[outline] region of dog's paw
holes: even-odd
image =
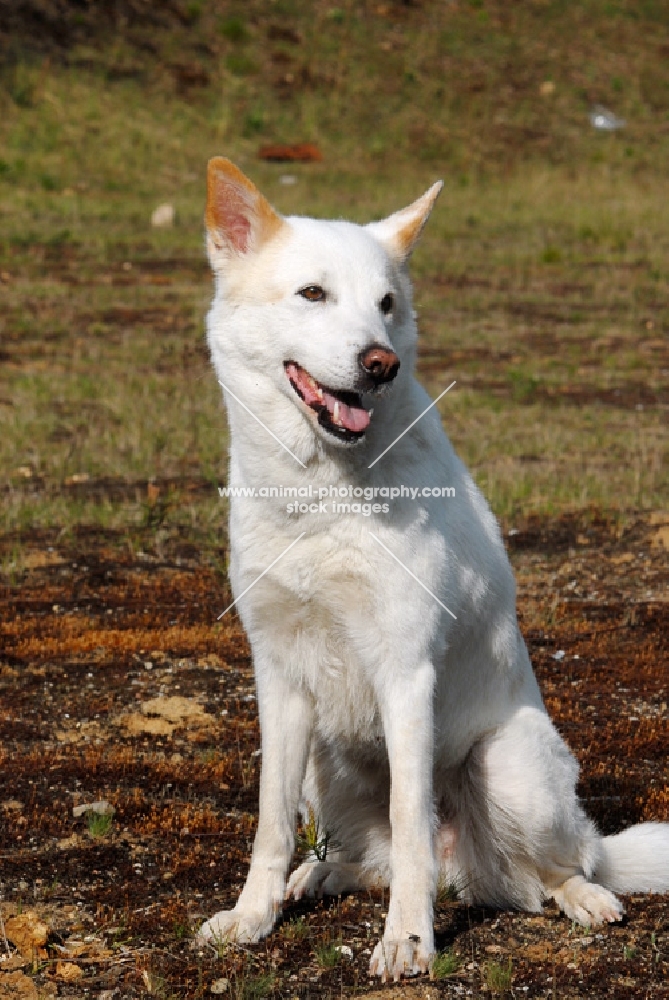
[[[360,866],[348,863],[307,861],[302,864],[293,872],[288,881],[285,893],[285,899],[293,898],[297,901],[304,896],[320,898],[324,895],[339,895],[348,891],[354,891],[366,884],[362,879]]]
[[[274,916],[263,913],[245,913],[235,909],[227,911],[220,911],[202,925],[196,935],[194,945],[199,948],[208,945],[216,948],[230,942],[249,943],[257,942],[271,932],[274,922]]]
[[[371,976],[380,976],[382,983],[390,980],[397,981],[404,976],[415,976],[429,971],[433,957],[433,951],[425,947],[420,939],[414,935],[408,935],[406,940],[398,940],[385,937],[377,943],[370,961],[369,972]]]
[[[605,922],[614,922],[620,920],[624,914],[624,909],[615,895],[602,886],[588,882],[583,876],[574,876],[552,893],[561,908],[569,918],[583,925],[595,926]]]

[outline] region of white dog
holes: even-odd
[[[278,215],[247,178],[226,159],[214,158],[208,169],[207,243],[217,289],[208,320],[208,339],[217,375],[224,387],[230,426],[230,485],[263,493],[230,501],[230,574],[239,612],[252,645],[262,740],[259,821],[248,878],[234,909],[219,912],[202,926],[197,940],[257,941],[272,930],[285,899],[387,884],[391,894],[383,937],[373,952],[369,971],[386,979],[428,971],[434,951],[433,904],[439,875],[461,887],[463,900],[536,911],[552,896],[569,917],[587,925],[620,919],[623,910],[612,891],[669,891],[669,824],[649,823],[601,838],[576,798],[577,765],[546,712],[516,620],[514,580],[495,518],[444,433],[430,399],[413,377],[417,335],[406,263],[442,187],[438,183],[409,207],[371,226]],[[313,815],[332,845],[326,859],[305,861],[288,879],[298,811]],[[334,491],[376,500],[354,513],[333,514]],[[263,496],[271,486],[296,487],[308,503]],[[383,505],[389,487],[404,487],[404,494]],[[438,487],[453,487],[454,497],[434,496]]]

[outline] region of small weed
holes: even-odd
[[[229,17],[221,26],[220,31],[224,38],[235,44],[241,44],[247,42],[249,38],[249,33],[247,28],[241,18],[237,17]]]
[[[299,941],[303,940],[309,935],[310,931],[309,925],[303,916],[282,925],[282,934],[285,939],[291,941]]]
[[[240,961],[232,960],[235,967],[225,974],[229,982],[228,993],[234,1000],[261,1000],[272,992],[275,984],[275,974],[271,972],[258,973],[254,970],[252,957],[245,951],[240,951],[238,956]],[[224,956],[219,956],[231,959],[235,947],[228,942],[224,942],[225,946]]]
[[[511,392],[514,402],[522,403],[531,400],[535,394],[538,384],[538,380],[533,376],[519,370],[509,369],[507,373],[508,378],[511,384]]]
[[[461,873],[447,879],[442,875],[440,875],[437,883],[436,906],[445,905],[449,903],[457,903],[463,891],[467,886],[466,877]]]
[[[486,982],[490,990],[494,993],[502,994],[510,988],[513,977],[512,960],[510,957],[506,966],[494,962],[486,963],[485,970]]]
[[[87,812],[87,825],[90,836],[97,839],[105,836],[112,830],[112,815],[105,813]]]
[[[313,808],[309,807],[309,815],[308,822],[303,825],[302,829],[297,838],[297,846],[300,851],[313,854],[319,862],[324,862],[327,857],[329,846],[335,846],[332,841],[331,834],[327,831],[322,831]]]
[[[556,264],[561,262],[563,258],[561,250],[555,246],[549,245],[542,251],[541,258],[542,263],[551,264]]]
[[[175,920],[173,923],[173,934],[176,940],[182,940],[190,936],[190,929],[187,923],[182,922],[184,921]]]
[[[244,133],[248,138],[254,134],[261,132],[265,124],[265,119],[262,111],[254,111],[249,113],[246,117],[244,125]]]
[[[226,67],[236,76],[244,76],[253,74],[257,69],[256,63],[248,56],[242,52],[233,52],[226,58]]]
[[[336,967],[341,961],[341,939],[334,942],[328,940],[323,942],[315,947],[314,952],[318,966],[322,969],[331,969]]]
[[[442,980],[454,974],[458,969],[460,965],[459,957],[450,948],[449,950],[437,953],[433,961],[431,969],[431,977],[436,980]]]
[[[186,7],[186,17],[189,24],[195,24],[201,17],[203,6],[202,0],[192,0]]]
[[[275,977],[273,973],[265,973],[265,974],[237,977],[232,986],[232,994],[235,1000],[261,1000],[272,992],[274,985]]]

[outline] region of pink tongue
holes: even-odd
[[[312,382],[307,372],[294,363],[290,363],[286,369],[288,375],[291,380],[298,388],[304,400],[307,405],[325,405],[331,417],[334,416],[335,402],[339,404],[338,420],[340,424],[350,431],[357,432],[365,430],[370,422],[370,414],[362,407],[351,406],[324,390],[321,398],[318,393],[317,388]]]
[[[335,402],[339,403],[339,423],[349,430],[355,432],[359,432],[365,430],[368,426],[370,422],[370,413],[361,407],[350,406],[325,391],[323,393],[323,401],[326,405],[331,416],[333,416]]]

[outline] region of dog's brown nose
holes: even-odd
[[[360,354],[359,358],[360,364],[366,375],[377,385],[392,381],[398,373],[400,366],[400,358],[391,350],[382,346],[372,346]]]

